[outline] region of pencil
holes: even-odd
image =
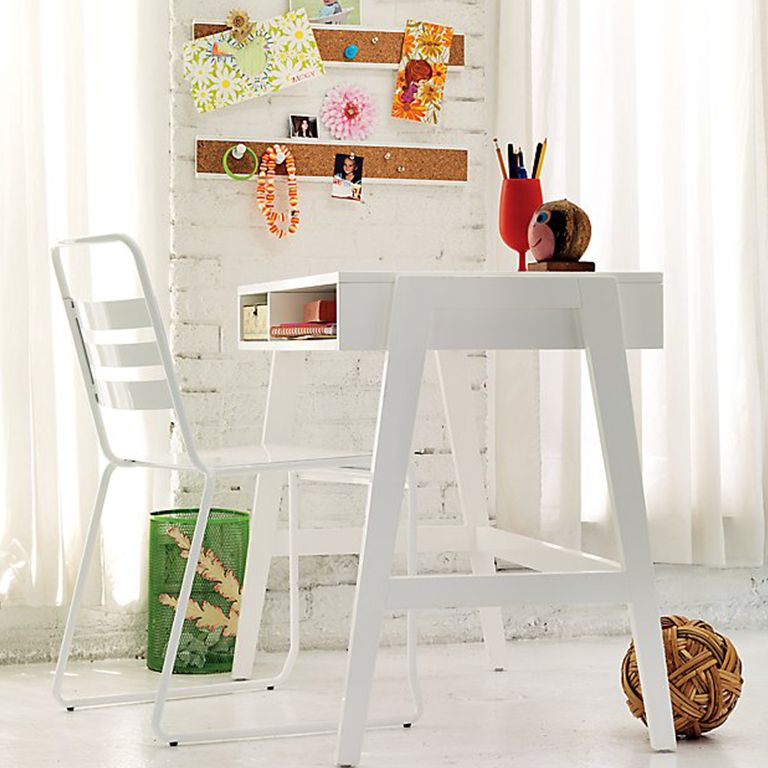
[[[543,165],[547,149],[547,138],[545,138],[542,144],[542,149],[538,167],[536,174],[536,178],[540,178]]]
[[[532,178],[538,178],[538,173],[541,157],[542,146],[542,142],[538,142],[535,153],[532,169]]]
[[[508,178],[507,170],[505,166],[501,149],[498,142],[498,138],[493,138],[493,142],[495,146],[495,149],[501,171],[503,180]]]

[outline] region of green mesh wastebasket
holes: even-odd
[[[244,512],[214,508],[210,512],[173,673],[202,674],[231,671],[248,541],[249,515]],[[150,517],[147,666],[156,671],[162,670],[177,598],[180,592],[187,556],[197,517],[197,508],[153,512]]]

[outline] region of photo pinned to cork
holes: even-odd
[[[362,0],[290,0],[290,9],[295,10],[301,8],[305,9],[309,17],[309,21],[311,25],[332,24],[357,25],[362,24]]]
[[[363,157],[353,153],[345,154],[338,153],[335,157],[332,185],[332,197],[362,202]]]
[[[315,115],[303,115],[291,114],[289,117],[289,138],[318,139],[319,135],[318,128],[318,117]]]

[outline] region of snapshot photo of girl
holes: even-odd
[[[301,138],[318,139],[318,117],[309,115],[289,115],[289,138]]]
[[[358,25],[362,23],[362,17],[361,8],[362,0],[290,0],[290,10],[296,10],[302,8],[306,9],[310,24],[316,25],[323,24],[335,24]]]
[[[362,201],[363,157],[353,155],[337,154],[335,158],[332,187],[332,196],[336,198]]]

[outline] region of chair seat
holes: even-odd
[[[198,450],[201,461],[215,474],[236,474],[241,471],[280,470],[297,470],[330,467],[369,470],[371,465],[372,454],[339,449],[318,448],[298,445],[254,445]],[[163,452],[129,460],[132,464],[173,469],[196,469],[188,454],[180,453]]]

